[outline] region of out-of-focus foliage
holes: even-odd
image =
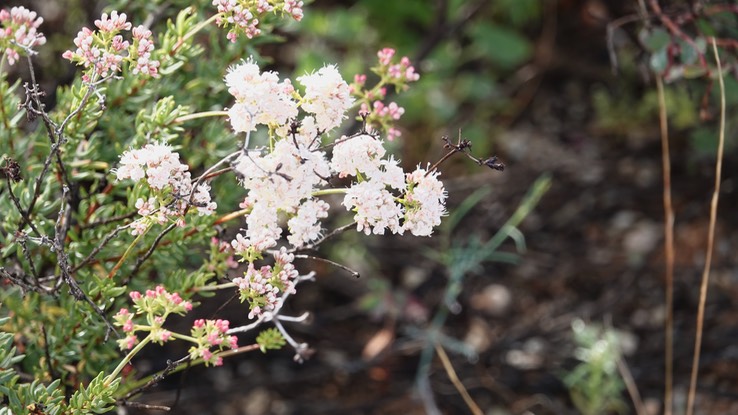
[[[420,65],[421,82],[396,101],[406,109],[402,126],[408,136],[396,144],[403,147],[403,160],[408,166],[433,158],[440,154],[441,134],[455,136],[459,127],[473,143],[475,152],[482,154],[493,152],[494,132],[499,130],[498,117],[511,109],[506,87],[512,74],[533,57],[534,45],[528,32],[539,30],[543,5],[537,0],[491,2],[473,1],[428,2],[419,0],[396,2],[375,0],[357,1],[349,10],[315,3],[298,29],[302,33],[297,42],[287,44],[294,54],[291,58],[299,71],[333,59],[340,55],[345,63],[341,68],[350,73],[361,70],[361,65],[379,48],[386,46],[397,48],[399,54],[408,56]]]
[[[572,400],[577,408],[585,415],[593,415],[613,412],[622,413],[627,413],[627,406],[621,397],[625,387],[618,371],[618,361],[620,357],[620,347],[617,333],[611,329],[604,329],[596,325],[588,325],[580,320],[575,320],[572,324],[574,338],[577,348],[574,353],[576,358],[581,362],[570,372],[564,376],[564,382],[568,386]]]
[[[620,79],[627,80],[626,87],[612,93],[603,89],[595,91],[594,101],[597,125],[606,131],[625,136],[624,128],[633,131],[648,130],[652,120],[658,117],[658,101],[652,87],[643,92],[637,78],[644,75],[662,77],[666,83],[666,104],[670,124],[681,133],[674,137],[687,136],[693,154],[698,157],[713,154],[717,147],[716,132],[719,93],[716,78],[721,75],[725,81],[727,108],[726,151],[735,151],[736,141],[731,131],[735,130],[738,119],[732,116],[738,104],[735,92],[738,87],[735,72],[730,69],[738,63],[738,54],[733,46],[737,35],[738,8],[727,2],[698,2],[690,11],[690,5],[680,2],[664,5],[664,9],[654,9],[653,3],[647,2],[646,10],[633,10],[651,18],[620,26],[614,22],[612,34],[615,38],[623,37],[625,32],[633,33],[629,42],[613,42],[611,53]],[[712,45],[714,37],[724,73],[718,73]]]

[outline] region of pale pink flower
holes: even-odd
[[[77,50],[68,50],[63,53],[64,58],[90,69],[82,77],[87,82],[92,81],[96,76],[105,77],[120,71],[124,61],[128,62],[134,74],[140,73],[154,77],[158,76],[158,68],[161,64],[151,56],[154,47],[151,32],[143,26],[138,26],[132,30],[133,44],[126,40],[118,32],[131,30],[132,24],[126,21],[127,17],[124,13],[119,14],[114,10],[109,17],[105,12],[101,18],[95,21],[95,25],[99,30],[99,34],[83,26],[74,41]]]
[[[370,175],[371,180],[380,182],[392,188],[399,190],[404,191],[406,187],[405,176],[405,171],[400,167],[398,159],[396,161],[392,155],[390,158],[381,160],[379,170]]]
[[[373,105],[374,107],[373,109],[376,114],[381,117],[386,117],[390,118],[394,120],[399,120],[405,111],[402,107],[398,106],[394,101],[388,105],[384,105],[383,101],[375,101]]]
[[[118,11],[112,11],[109,18],[108,17],[107,13],[103,13],[100,19],[94,21],[95,26],[103,32],[116,32],[122,30],[131,30],[131,23],[126,21],[127,17],[125,13],[118,14]]]
[[[252,131],[256,129],[256,125],[252,111],[247,104],[237,102],[227,110],[229,120],[233,129],[236,133]]]
[[[240,233],[236,235],[236,238],[231,243],[232,246],[235,252],[241,254],[245,253],[252,245],[250,240],[246,238]]]
[[[319,220],[328,216],[329,206],[327,202],[317,199],[308,199],[298,207],[297,214],[288,221],[288,227],[290,234],[287,238],[288,242],[296,247],[301,247],[310,242],[318,239],[321,233],[321,226]]]
[[[9,11],[5,9],[0,10],[0,51],[6,55],[9,64],[12,65],[19,59],[21,53],[25,55],[32,54],[32,48],[46,43],[46,38],[41,32],[37,31],[38,27],[43,23],[43,18],[38,17],[37,13],[20,6],[18,7],[12,7]]]
[[[357,230],[368,235],[372,233],[377,234],[383,234],[386,228],[393,233],[403,234],[403,229],[400,225],[400,219],[403,213],[402,206],[395,203],[394,198],[385,188],[383,184],[370,181],[366,181],[360,183],[354,184],[346,193],[343,203],[347,210],[353,210],[356,212],[354,219],[357,224]]]
[[[385,155],[386,151],[380,140],[373,137],[367,134],[363,134],[355,137],[342,137],[334,147],[330,166],[332,170],[338,173],[339,177],[354,176],[358,173],[370,175],[378,171],[381,162],[381,158]]]
[[[131,222],[130,226],[131,228],[131,234],[135,236],[144,234],[148,229],[150,225],[150,222],[142,218],[138,220]]]
[[[409,189],[405,195],[405,213],[403,225],[404,229],[410,231],[413,235],[420,236],[430,236],[434,227],[440,225],[442,216],[446,215],[445,202],[447,195],[442,183],[436,178],[441,174],[436,170],[429,174],[425,169],[418,167],[416,170],[406,176]]]
[[[226,36],[230,41],[235,42],[238,36],[243,33],[249,38],[252,38],[259,35],[261,31],[258,26],[260,17],[268,13],[277,14],[289,14],[295,21],[300,21],[303,16],[303,2],[298,0],[285,0],[282,2],[278,2],[271,0],[213,0],[211,4],[217,7],[218,13],[216,20],[216,25],[230,28]]]
[[[130,335],[125,337],[124,339],[118,340],[118,342],[121,348],[130,350],[131,349],[138,343],[138,339],[136,335],[132,334]]]
[[[229,117],[235,132],[244,132],[254,130],[257,124],[270,125],[281,125],[286,124],[288,120],[296,117],[298,113],[297,104],[291,97],[294,89],[289,80],[280,81],[277,72],[265,72],[261,73],[259,68],[250,57],[250,59],[238,65],[231,67],[225,79],[229,91],[236,99],[236,103],[229,111]]]
[[[408,57],[401,57],[400,63],[392,65],[388,67],[387,71],[390,76],[398,81],[403,82],[413,82],[418,80],[420,76],[415,70],[410,61]]]
[[[187,208],[189,197],[200,215],[211,215],[217,207],[216,203],[212,201],[209,193],[210,185],[203,183],[193,190],[193,185],[188,166],[180,162],[178,153],[173,152],[170,146],[163,144],[147,144],[144,148],[128,150],[121,157],[120,167],[115,171],[118,181],[130,178],[137,182],[146,178],[146,183],[155,191],[171,190],[172,195],[179,198],[171,203],[161,207],[156,218],[156,222],[163,223],[170,217],[184,226],[182,218]],[[142,199],[136,201],[136,206],[142,216],[147,216],[153,214],[155,198],[150,198],[147,202]],[[141,234],[142,224],[132,228],[136,234]],[[194,195],[190,195],[194,191]]]
[[[304,15],[302,9],[304,2],[299,0],[285,0],[283,8],[285,12],[290,14],[295,21],[301,21]]]
[[[378,51],[377,56],[378,54],[379,61],[381,65],[389,65],[390,62],[392,58],[395,54],[396,53],[395,49],[389,48],[383,48],[382,50]]]
[[[297,149],[291,140],[278,140],[272,152],[263,156],[255,154],[239,157],[234,169],[242,175],[242,185],[249,190],[248,200],[252,203],[261,203],[289,213],[293,213],[302,200],[311,196],[314,187],[321,183],[321,176],[326,177],[330,175],[330,169],[324,157],[324,153],[319,151],[309,151],[303,147]]]
[[[401,136],[401,131],[398,129],[394,127],[390,127],[387,132],[387,137],[388,141],[392,141],[396,138]]]
[[[131,319],[127,319],[122,328],[124,332],[129,332],[133,331],[134,325],[133,321]]]
[[[273,247],[277,244],[277,240],[281,237],[282,230],[279,225],[277,212],[274,208],[258,202],[246,219],[247,227],[247,235],[256,250],[260,252]]]
[[[300,107],[307,112],[315,115],[316,124],[321,131],[328,131],[340,125],[342,121],[346,117],[345,113],[351,106],[353,102],[348,84],[343,79],[334,65],[324,67],[312,74],[302,76],[297,79],[305,88],[305,93]]]
[[[230,323],[228,320],[218,319],[214,322],[215,326],[220,333],[224,333],[228,331]]]
[[[151,331],[152,340],[161,344],[167,341],[171,338],[172,334],[171,332],[165,329],[160,328],[156,328]]]
[[[151,214],[155,208],[155,204],[156,200],[155,198],[150,198],[146,201],[140,197],[136,202],[135,206],[138,210],[139,215],[143,216],[147,216]]]

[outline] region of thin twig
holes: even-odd
[[[108,218],[106,218],[80,225],[80,229],[83,230],[91,229],[100,226],[114,222],[132,218],[139,212],[133,211],[126,214],[116,216]]]
[[[637,415],[645,415],[649,412],[645,408],[631,371],[630,371],[626,362],[620,355],[616,361],[619,372],[625,384],[634,406]]]
[[[172,223],[160,233],[156,238],[152,244],[147,252],[142,256],[138,258],[131,272],[128,281],[135,276],[143,264],[153,253],[165,235],[171,231],[177,226],[176,223]]]
[[[435,344],[435,349],[440,359],[449,378],[457,390],[461,395],[472,414],[477,415],[481,415],[484,413],[472,398],[458,377],[443,347],[438,343]]]
[[[27,212],[21,207],[20,202],[15,195],[12,189],[11,184],[11,180],[10,176],[6,176],[8,191],[11,199],[22,218],[25,223],[26,223],[38,238],[42,235],[38,230],[33,224]],[[19,232],[22,232],[22,229],[19,229]]]
[[[308,259],[327,263],[333,266],[344,270],[350,273],[353,277],[358,278],[360,277],[360,273],[342,264],[329,260],[325,258],[319,257],[303,254],[295,254],[295,259]]]
[[[45,161],[42,169],[40,173],[36,178],[34,185],[34,192],[26,212],[29,218],[40,195],[42,187],[42,183],[47,173],[53,158],[57,156],[57,162],[61,165],[62,173],[66,175],[61,160],[58,156],[58,152],[61,146],[65,141],[63,134],[68,122],[80,112],[86,105],[93,92],[94,86],[88,86],[85,94],[80,102],[79,106],[72,110],[58,127],[44,110],[43,104],[40,101],[39,97],[38,86],[35,81],[31,87],[25,86],[26,90],[27,100],[22,106],[31,114],[41,117],[47,129],[49,139],[51,143],[50,151]],[[38,108],[37,109],[28,101],[32,98]],[[34,76],[32,70],[31,75]]]
[[[25,234],[20,232],[16,235],[16,239],[19,245],[21,246],[22,252],[27,262],[28,262],[31,273],[34,278],[35,285],[40,285],[38,280],[40,277],[36,269],[35,264],[28,248],[26,241]]]
[[[124,400],[120,400],[115,403],[121,406],[126,406],[131,408],[135,408],[160,411],[169,412],[171,408],[167,406],[147,404],[143,403],[135,402]]]
[[[76,273],[80,269],[92,261],[97,254],[116,236],[123,230],[127,228],[127,226],[119,226],[103,238],[86,258],[81,261],[81,262],[71,269],[71,273]]]
[[[188,207],[192,204],[195,194],[198,188],[202,183],[204,181],[210,178],[209,175],[215,171],[217,167],[229,161],[243,152],[239,150],[228,155],[224,157],[209,168],[199,177],[194,180],[195,183],[192,187],[191,193],[188,202]]]
[[[619,68],[619,64],[617,54],[615,48],[615,30],[625,25],[641,20],[641,16],[637,15],[627,15],[614,20],[608,23],[606,27],[607,39],[606,43],[612,71],[614,75],[617,75]]]
[[[53,361],[49,349],[49,341],[46,329],[44,324],[42,322],[41,326],[41,330],[43,338],[44,346],[44,352],[47,362],[49,374],[52,379],[58,379],[59,377],[55,370],[53,365]]]
[[[47,237],[42,237],[41,240],[46,242],[57,255],[57,261],[63,280],[69,287],[70,293],[76,300],[88,303],[104,322],[108,329],[108,333],[113,332],[119,339],[120,335],[109,321],[104,311],[95,304],[78,284],[71,274],[71,269],[68,256],[64,250],[65,233],[66,223],[68,220],[67,215],[68,207],[65,202],[68,194],[68,188],[64,186],[60,209],[55,226],[55,236],[53,241],[49,241]]]
[[[324,236],[318,240],[299,249],[301,251],[310,250],[314,249],[321,244],[327,240],[355,226],[356,222],[355,221],[335,229],[328,234]],[[298,249],[292,249],[287,251],[291,253],[293,252],[298,251]]]
[[[126,393],[127,394],[122,397],[117,401],[121,403],[126,401],[134,396],[155,385],[162,380],[176,369],[180,365],[190,359],[189,355],[175,362],[167,359],[167,367],[159,373],[152,376],[150,378],[144,385],[135,388]]]
[[[674,215],[671,191],[671,169],[667,114],[663,81],[660,75],[656,75],[656,81],[659,104],[659,115],[661,136],[662,158],[663,192],[665,249],[665,304],[666,309],[665,326],[665,351],[664,355],[665,363],[664,408],[664,415],[671,415],[673,408],[673,318],[674,314],[673,307],[673,289],[674,257]]]
[[[201,359],[192,361],[188,355],[174,362],[167,360],[167,367],[160,372],[143,379],[136,380],[135,383],[146,382],[140,386],[136,386],[115,402],[119,403],[126,401],[150,388],[158,383],[171,374],[177,373],[185,369],[184,364],[189,363],[196,365],[205,362]],[[249,344],[251,345],[242,346],[236,349],[219,352],[218,355],[224,358],[261,349],[258,344]]]
[[[30,278],[24,275],[19,276],[11,272],[0,266],[0,277],[9,280],[12,284],[16,285],[20,288],[22,292],[31,291],[46,294],[50,294],[53,290],[48,288],[41,285],[31,284],[26,281]]]
[[[721,104],[719,139],[715,171],[714,191],[711,199],[708,235],[705,261],[700,288],[700,294],[697,318],[697,324],[691,376],[686,415],[693,415],[702,339],[703,332],[705,308],[714,244],[719,197],[725,136],[726,100],[722,69],[716,43],[713,37],[712,42],[718,73],[718,78],[720,89],[720,106]]]

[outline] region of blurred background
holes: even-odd
[[[437,160],[444,154],[442,136],[469,138],[476,157],[498,156],[506,165],[504,173],[483,168],[462,157],[453,157],[441,166],[449,197],[450,222],[433,238],[370,236],[348,232],[320,248],[320,255],[362,272],[359,279],[321,263],[305,261],[298,265],[318,271],[315,283],[302,285],[288,307],[296,313],[311,311],[309,323],[290,326],[291,334],[313,347],[315,354],[303,364],[293,363],[291,350],[236,356],[217,369],[195,367],[170,377],[138,398],[139,402],[171,406],[176,414],[372,414],[475,413],[470,400],[485,414],[663,413],[665,293],[661,150],[656,75],[665,77],[669,119],[675,223],[674,326],[674,396],[678,409],[684,406],[691,367],[700,279],[704,263],[718,134],[719,101],[712,54],[704,36],[733,40],[723,45],[728,111],[722,187],[704,331],[697,404],[697,414],[738,413],[738,310],[738,261],[736,257],[736,106],[738,99],[734,53],[738,28],[734,5],[708,14],[720,1],[661,1],[662,12],[678,24],[694,46],[665,29],[651,2],[592,0],[369,0],[351,1],[325,0],[306,5],[303,22],[276,25],[271,35],[230,45],[223,33],[199,39],[205,53],[187,70],[210,77],[205,81],[183,78],[202,97],[197,110],[221,109],[230,103],[221,80],[227,66],[253,54],[283,76],[296,76],[335,62],[348,81],[374,64],[377,50],[391,46],[412,60],[422,78],[407,91],[391,98],[407,110],[399,124],[403,136],[388,144],[406,168]],[[6,2],[34,9],[46,20],[41,28],[49,41],[36,60],[37,77],[47,92],[72,81],[75,70],[60,58],[81,26],[89,26],[109,5],[156,28],[189,3],[211,11],[210,1],[140,1],[31,0]],[[550,188],[507,240],[476,262],[481,248],[496,235],[540,177],[550,179]],[[202,147],[201,164],[232,151],[220,137],[228,128],[204,122],[188,133],[187,145]],[[184,349],[154,347],[135,363],[139,373],[149,374],[185,353]],[[202,309],[226,318],[244,313],[236,303],[219,309],[228,296],[204,299]],[[28,67],[16,64],[14,76],[28,78]],[[467,259],[472,265],[459,274],[457,264]],[[128,408],[127,414],[155,412]],[[469,394],[465,399],[454,376]]]

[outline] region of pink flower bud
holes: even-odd
[[[229,324],[230,324],[228,320],[223,320],[219,319],[215,321],[215,325],[218,330],[222,333],[226,333],[229,328]]]
[[[126,345],[127,349],[132,349],[133,347],[136,343],[138,339],[137,338],[135,335],[130,335],[126,337]]]
[[[384,48],[378,52],[377,55],[379,59],[380,64],[383,65],[387,65],[389,64],[391,59],[394,55],[396,51],[394,49],[390,48]]]

